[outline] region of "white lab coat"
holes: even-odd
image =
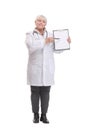
[[[27,68],[27,83],[28,85],[39,86],[46,86],[53,85],[54,83],[54,74],[55,70],[54,59],[54,53],[53,55],[54,49],[54,45],[55,44],[51,43],[46,44],[45,41],[46,36],[46,32],[45,31],[44,36],[43,36],[38,33],[34,33],[33,35],[33,32],[31,32],[26,34],[26,44],[28,48],[29,52],[29,58]],[[48,37],[51,36],[53,36],[49,33],[48,32]]]

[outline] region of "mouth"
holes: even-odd
[[[39,26],[44,26],[41,24],[39,24]]]

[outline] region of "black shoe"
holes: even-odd
[[[34,116],[33,123],[39,123],[39,114],[38,113],[34,113]]]
[[[49,123],[48,118],[47,120],[46,114],[41,114],[40,122],[41,121],[44,123]]]

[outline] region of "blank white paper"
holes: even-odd
[[[54,40],[55,46],[55,50],[66,50],[70,49],[70,45],[67,40],[68,36],[69,38],[69,33],[68,29],[65,29],[61,30],[54,30],[53,33]]]

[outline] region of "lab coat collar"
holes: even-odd
[[[34,32],[35,32],[39,34],[41,33],[37,30],[37,28],[34,29],[34,30]],[[46,28],[44,28],[43,36],[47,31]]]

